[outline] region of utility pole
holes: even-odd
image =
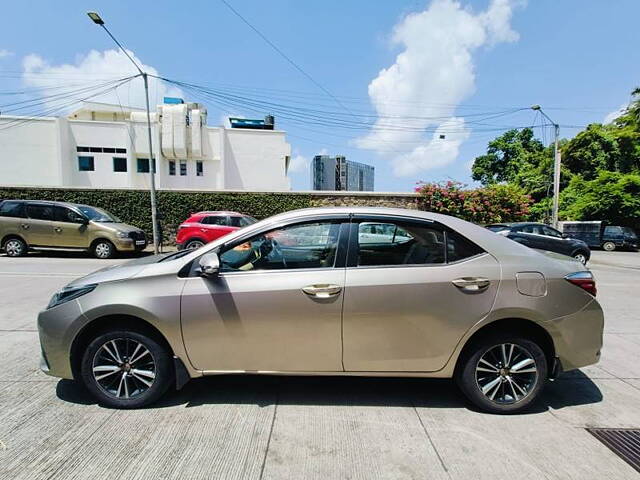
[[[553,187],[552,227],[558,228],[559,192],[560,194],[561,154],[559,148],[559,125],[552,120],[548,116],[541,108],[540,105],[534,105],[530,108],[535,111],[539,111],[554,127],[554,164]]]
[[[147,119],[148,140],[150,171],[150,192],[151,202],[152,224],[153,238],[154,254],[158,254],[159,241],[157,219],[157,207],[156,198],[155,177],[156,165],[153,153],[152,140],[152,133],[150,115],[148,80],[148,76],[133,59],[124,48],[106,27],[101,17],[96,12],[88,12],[87,14],[94,23],[102,27],[109,36],[133,64],[138,71],[144,82]]]

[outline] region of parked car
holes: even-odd
[[[614,251],[616,248],[621,249],[638,249],[639,244],[638,237],[635,231],[629,227],[607,225],[601,221],[565,221],[559,223],[563,233],[569,237],[579,239],[583,241],[593,248],[601,248],[607,251]]]
[[[117,252],[137,252],[142,250],[148,245],[144,232],[138,228],[122,223],[117,217],[102,209],[87,205],[48,201],[28,200],[5,200],[0,203],[0,244],[6,255],[15,257],[24,255],[30,250],[77,250],[91,252],[96,258],[105,259],[113,257]]]
[[[498,223],[485,226],[490,230],[531,248],[559,253],[565,255],[572,257],[584,264],[590,259],[591,252],[588,245],[581,240],[568,237],[552,227],[538,223],[531,223],[520,222],[516,223]]]
[[[596,299],[596,280],[583,265],[565,256],[533,250],[476,225],[448,216],[409,209],[346,208],[306,209],[277,215],[226,235],[197,250],[187,250],[134,260],[75,280],[55,294],[37,320],[42,350],[41,368],[50,375],[82,381],[100,404],[122,408],[140,407],[156,401],[171,385],[180,388],[191,378],[228,373],[316,375],[454,377],[467,397],[478,407],[489,412],[512,413],[525,409],[538,397],[547,379],[598,361],[602,344],[603,312]],[[371,223],[385,227],[375,243],[369,235]]]
[[[199,248],[208,243],[241,228],[257,222],[255,218],[235,212],[219,211],[204,211],[193,214],[184,222],[179,226],[176,236],[176,242],[178,250]]]

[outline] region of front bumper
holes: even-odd
[[[41,349],[40,367],[43,372],[51,376],[69,379],[73,379],[73,375],[71,363],[71,348],[73,340],[84,322],[84,317],[77,300],[72,300],[61,305],[40,312],[37,320]]]
[[[563,371],[568,371],[597,363],[600,358],[603,341],[604,317],[602,309],[597,301],[594,299],[581,310],[573,314],[547,321],[544,325],[552,336],[557,356]]]
[[[127,238],[118,238],[114,243],[118,251],[129,252],[136,252],[141,251],[145,249],[147,245],[146,239],[137,241],[133,239]],[[137,243],[142,242],[144,243]]]

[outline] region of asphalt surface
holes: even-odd
[[[183,478],[188,479],[371,479],[375,478],[464,479],[526,478],[531,479],[639,479],[640,475],[587,432],[584,427],[640,428],[640,296],[636,293],[640,274],[640,252],[595,252],[590,265],[598,280],[599,298],[606,312],[605,346],[600,364],[564,376],[547,386],[541,401],[530,413],[512,416],[494,416],[473,411],[448,380],[410,379],[228,376],[194,380],[183,390],[169,395],[153,408],[133,411],[110,410],[96,405],[75,383],[45,376],[38,371],[39,346],[34,318],[52,294],[73,278],[119,260],[99,261],[76,255],[34,255],[19,259],[0,257],[0,433],[0,479],[124,478],[131,479]]]

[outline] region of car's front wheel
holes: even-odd
[[[198,239],[194,239],[187,242],[185,246],[185,249],[189,250],[193,249],[197,249],[200,248],[206,244],[202,241]]]
[[[106,240],[99,240],[95,242],[92,248],[92,252],[95,257],[99,259],[107,259],[111,258],[115,256],[116,250],[114,245],[110,241]]]
[[[545,355],[540,346],[531,340],[514,335],[494,335],[474,343],[465,356],[457,375],[457,383],[465,395],[479,408],[487,412],[504,414],[521,412],[531,405],[541,392],[547,377],[547,363]]]
[[[161,342],[149,335],[127,330],[117,330],[98,335],[87,347],[82,358],[81,373],[83,383],[100,404],[117,408],[134,408],[146,406],[158,400],[173,382],[173,373],[170,354]]]

